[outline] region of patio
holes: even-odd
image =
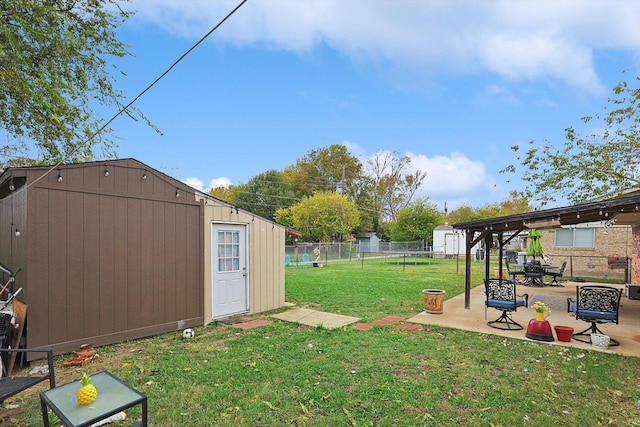
[[[461,294],[445,301],[442,314],[433,314],[422,312],[406,321],[426,325],[437,325],[525,340],[546,344],[574,347],[640,357],[640,300],[629,299],[623,294],[620,304],[619,319],[619,324],[600,324],[599,328],[606,334],[618,340],[621,345],[603,350],[592,347],[590,344],[577,341],[565,342],[558,341],[554,333],[555,342],[547,342],[531,340],[525,337],[528,321],[535,316],[531,305],[537,301],[543,301],[552,309],[551,314],[548,320],[552,327],[559,325],[573,327],[575,332],[582,331],[590,325],[586,322],[577,320],[567,312],[567,297],[576,298],[576,286],[586,284],[568,281],[563,281],[564,287],[529,287],[521,285],[517,286],[517,294],[529,293],[529,308],[519,308],[512,316],[515,321],[523,325],[524,330],[501,330],[489,327],[486,322],[497,318],[501,312],[492,308],[487,309],[487,316],[485,320],[485,301],[484,286],[477,286],[471,289],[470,309],[465,309],[465,295]],[[609,286],[618,287],[624,289],[623,285],[602,284]]]

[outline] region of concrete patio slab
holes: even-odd
[[[619,324],[602,324],[598,326],[606,334],[619,341],[621,345],[602,350],[593,347],[588,343],[584,343],[574,340],[570,342],[560,342],[554,334],[555,341],[548,342],[535,341],[525,337],[526,330],[529,320],[534,317],[533,309],[529,308],[520,308],[512,314],[515,321],[523,325],[524,330],[505,331],[489,327],[487,321],[496,319],[501,313],[495,309],[488,309],[485,317],[485,299],[483,286],[477,286],[471,290],[470,309],[464,309],[464,293],[445,301],[442,314],[431,314],[424,312],[420,313],[405,321],[425,325],[437,325],[477,332],[561,346],[568,346],[640,357],[640,300],[627,299],[623,293],[619,316]],[[566,311],[566,297],[576,297],[576,287],[586,283],[568,282],[563,282],[564,287],[548,287],[536,288],[517,285],[517,294],[528,293],[530,306],[538,299],[549,303],[552,309],[551,316],[547,319],[552,327],[558,325],[573,327],[576,333],[583,330],[590,326],[586,322],[577,320]],[[605,285],[624,288],[622,285]]]
[[[304,308],[294,308],[278,314],[270,316],[280,320],[298,323],[314,327],[319,326],[329,329],[336,329],[357,322],[362,319],[349,316],[330,313]]]

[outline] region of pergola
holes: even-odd
[[[496,235],[498,242],[498,254],[499,272],[503,267],[503,248],[516,236],[522,231],[532,228],[539,229],[559,228],[563,226],[595,222],[633,226],[633,241],[631,277],[633,282],[640,278],[640,226],[640,193],[610,199],[564,207],[541,210],[518,214],[453,224],[454,229],[465,230],[466,240],[465,282],[465,308],[470,309],[471,275],[471,248],[483,239],[487,248],[491,247]],[[490,270],[490,259],[488,251],[485,257],[485,278],[489,280]]]

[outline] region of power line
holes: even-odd
[[[25,190],[46,176],[63,163],[64,159],[67,159],[83,147],[87,145],[95,136],[103,131],[119,116],[126,111],[139,99],[162,79],[179,63],[214,32],[249,0],[242,0],[240,3],[209,31],[175,61],[159,76],[133,99],[121,109],[98,129],[82,141],[77,147],[72,150],[61,160],[54,165],[45,173],[24,187]]]

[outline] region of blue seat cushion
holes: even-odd
[[[616,319],[616,313],[611,311],[604,311],[585,308],[582,308],[578,311],[581,318],[593,319],[604,320],[608,320],[612,321]],[[577,312],[577,308],[575,304],[572,304],[571,309],[572,312],[575,313]]]
[[[490,299],[486,301],[486,306],[496,308],[498,309],[513,310],[517,307],[525,307],[525,300],[516,300],[515,305],[513,301],[509,301],[496,299]]]

